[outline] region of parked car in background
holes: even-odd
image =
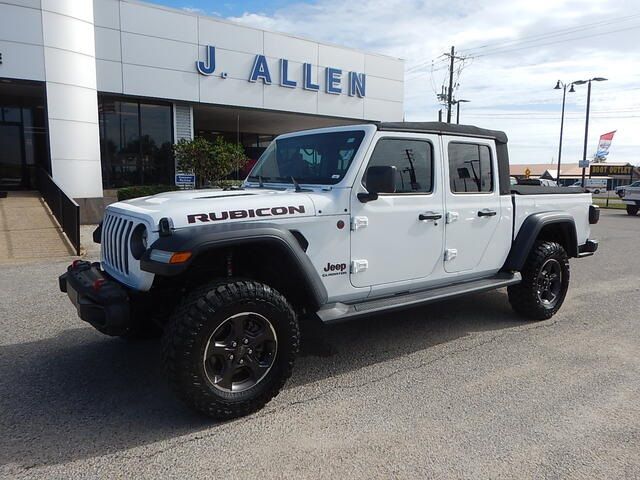
[[[589,193],[593,193],[597,194],[602,193],[607,191],[607,178],[585,178],[585,188]],[[581,187],[582,185],[582,180],[576,182],[570,186]]]
[[[625,189],[630,188],[635,188],[640,187],[640,181],[636,181],[628,185],[626,185],[620,186],[615,189],[616,194],[621,198],[625,196],[624,195]]]

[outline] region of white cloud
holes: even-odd
[[[557,157],[561,92],[552,89],[558,78],[568,81],[596,76],[609,77],[609,82],[594,83],[588,153],[595,151],[598,135],[611,130],[619,130],[611,148],[610,161],[640,162],[640,134],[640,6],[633,0],[482,0],[472,2],[460,0],[373,0],[364,3],[333,0],[319,0],[312,3],[290,5],[269,15],[252,12],[231,19],[253,26],[295,34],[314,39],[404,58],[406,63],[405,108],[407,120],[436,120],[438,107],[431,81],[439,88],[447,71],[436,71],[431,79],[430,61],[454,45],[464,54],[465,50],[478,55],[462,72],[457,97],[473,101],[461,107],[463,122],[506,130],[511,140],[511,157],[514,162],[547,162]],[[573,163],[582,156],[586,86],[567,96],[567,115],[562,159]],[[480,53],[494,51],[498,47],[477,48],[487,44],[501,44],[504,54],[479,57]],[[577,29],[569,35],[558,35],[556,31],[570,28]],[[529,43],[508,43],[533,36],[538,36]],[[580,30],[582,25],[605,21],[616,20]],[[602,34],[618,29],[618,33]]]

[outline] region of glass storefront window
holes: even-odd
[[[151,104],[105,96],[99,96],[99,110],[103,183],[105,188],[114,188],[131,185],[171,184],[174,171],[174,162],[172,148],[172,110],[170,104]]]

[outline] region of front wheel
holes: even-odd
[[[538,241],[534,245],[525,263],[522,273],[522,283],[508,287],[509,302],[517,313],[531,320],[545,320],[551,318],[560,308],[565,298],[569,283],[570,273],[568,257],[566,252],[560,244],[554,242]]]
[[[640,209],[640,207],[636,205],[627,205],[626,208],[627,214],[633,216],[635,216],[638,212]]]
[[[299,345],[299,328],[293,309],[282,295],[267,285],[247,280],[231,280],[207,285],[192,293],[177,310],[167,327],[163,339],[163,359],[170,386],[187,405],[206,415],[223,420],[246,415],[260,409],[278,393],[290,375]]]

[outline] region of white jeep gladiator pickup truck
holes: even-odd
[[[332,322],[421,305],[447,298],[506,287],[513,310],[528,320],[546,320],[555,314],[563,303],[569,283],[569,258],[593,255],[599,244],[590,237],[590,225],[598,222],[599,210],[582,189],[510,185],[507,139],[503,132],[442,123],[380,123],[304,131],[278,136],[263,154],[240,189],[173,192],[111,204],[93,238],[101,244],[101,263],[75,261],[60,278],[60,289],[68,294],[80,317],[107,335],[131,337],[163,332],[163,362],[172,388],[189,406],[221,420],[255,412],[278,393],[290,375],[299,345],[299,326],[311,322]]]
[[[626,210],[629,215],[634,216],[637,214],[640,209],[640,184],[636,185],[637,181],[632,184],[624,187],[621,193],[621,197],[622,201],[626,204]]]

